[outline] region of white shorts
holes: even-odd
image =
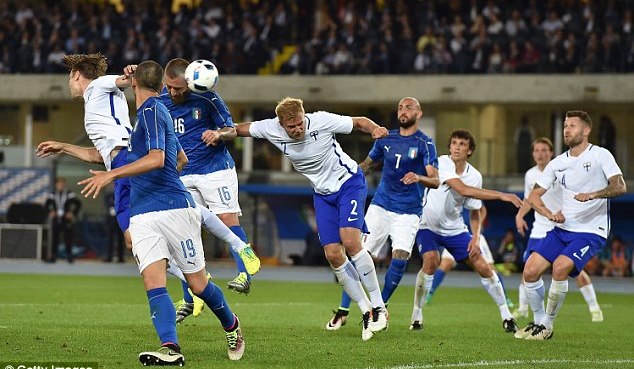
[[[487,241],[485,237],[481,233],[480,238],[480,250],[483,257],[485,261],[489,264],[494,264],[494,260]],[[442,250],[441,259],[448,259],[453,260],[455,266],[455,260],[452,255],[448,252],[446,248]]]
[[[195,174],[180,176],[181,180],[196,202],[207,206],[213,213],[218,214],[237,213],[239,217],[242,215],[238,200],[238,178],[235,168],[231,168],[202,175]]]
[[[184,208],[171,210],[151,212],[133,216],[130,220],[130,232],[132,240],[132,251],[137,261],[140,273],[152,263],[166,258],[170,264],[174,264],[186,274],[195,273],[205,268],[205,260],[201,237],[201,214],[199,208]]]
[[[419,224],[420,218],[417,214],[400,214],[388,211],[381,207],[371,203],[366,213],[365,218],[366,225],[370,234],[363,234],[362,241],[363,247],[368,251],[376,258],[387,244],[388,236],[391,240],[392,250],[403,250],[411,254]]]

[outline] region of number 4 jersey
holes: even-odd
[[[608,199],[603,198],[582,202],[575,200],[574,196],[580,193],[589,193],[604,189],[608,184],[608,179],[622,173],[611,153],[607,150],[595,145],[589,144],[585,151],[576,157],[571,156],[568,150],[551,161],[546,167],[542,175],[537,182],[539,186],[548,190],[556,180],[561,185],[562,191],[562,212],[566,221],[558,226],[568,231],[594,233],[604,238],[608,236],[610,223],[608,209]]]

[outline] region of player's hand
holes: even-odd
[[[563,223],[565,222],[565,218],[562,212],[560,211],[557,212],[552,214],[547,218],[551,221],[558,223]]]
[[[477,255],[481,252],[479,243],[480,237],[473,236],[470,241],[468,245],[468,249],[469,257],[472,257]]]
[[[526,222],[523,218],[516,217],[515,221],[516,225],[517,231],[522,237],[525,237],[526,233],[527,229],[528,231],[528,226]]]
[[[110,174],[110,172],[104,171],[90,170],[90,172],[94,176],[78,182],[78,185],[84,185],[84,187],[80,193],[84,195],[87,199],[91,194],[93,199],[97,197],[103,188],[104,188],[113,181],[113,179]]]
[[[408,172],[400,181],[404,183],[405,185],[409,185],[415,183],[417,183],[419,178],[417,174],[412,172]]]
[[[373,130],[371,134],[373,139],[377,139],[388,136],[388,131],[385,127],[379,126]]]
[[[132,74],[133,76],[138,65],[130,64],[132,65],[128,65],[123,68],[123,76],[125,76],[127,78],[131,78]]]
[[[513,204],[516,208],[520,208],[523,204],[522,200],[516,195],[514,194],[508,193],[504,193],[502,196],[502,201],[505,201]]]
[[[574,199],[580,202],[586,202],[593,199],[592,195],[588,193],[580,193],[576,195],[575,194]]]
[[[44,158],[58,153],[62,151],[63,147],[63,143],[55,141],[44,141],[37,146],[36,152],[36,156],[40,158]]]
[[[220,132],[216,130],[207,130],[205,131],[204,131],[201,137],[202,141],[205,142],[207,146],[216,146],[218,143],[220,139]]]

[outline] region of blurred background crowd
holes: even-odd
[[[118,71],[123,65],[151,58],[162,64],[175,56],[189,59],[206,58],[218,63],[223,74],[254,74],[288,49],[280,68],[259,73],[304,74],[519,73],[621,73],[634,71],[634,40],[632,36],[632,2],[627,0],[508,0],[380,0],[370,1],[348,0],[252,0],[230,1],[177,0],[105,1],[5,0],[0,3],[0,73],[63,73],[62,54],[100,52],[108,55],[111,68]]]

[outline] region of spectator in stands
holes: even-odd
[[[55,188],[53,193],[49,194],[45,206],[49,213],[49,218],[51,222],[53,234],[52,255],[47,261],[50,262],[55,262],[57,258],[57,253],[60,243],[62,233],[66,252],[66,258],[69,263],[73,263],[72,249],[74,238],[74,227],[79,211],[81,208],[81,203],[75,193],[67,189],[65,179],[60,177],[55,180]]]
[[[502,265],[498,265],[497,268],[503,275],[510,275],[511,273],[516,271],[516,262],[519,254],[517,246],[515,240],[515,235],[513,229],[508,229],[503,237],[500,242],[500,245],[497,251],[497,253],[502,262]]]
[[[631,257],[627,255],[625,244],[619,236],[613,238],[610,248],[609,259],[604,263],[603,276],[609,276],[624,277],[630,275],[630,271]]]

